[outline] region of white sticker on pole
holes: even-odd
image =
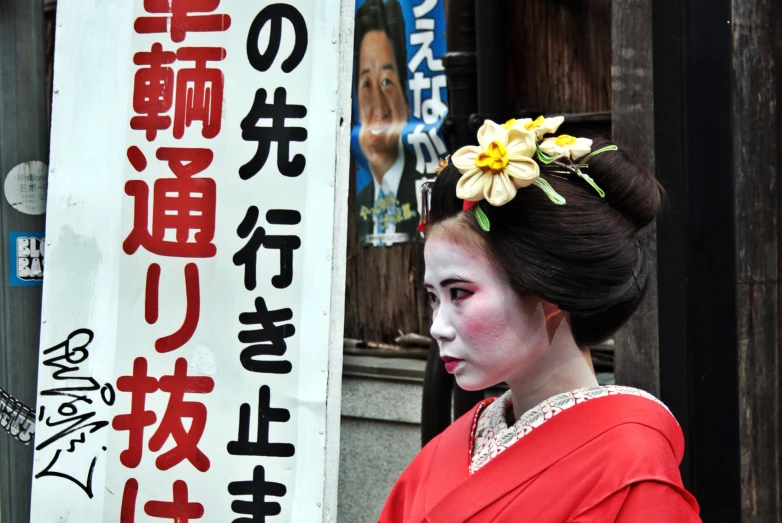
[[[30,161],[18,165],[9,171],[4,182],[4,194],[7,201],[15,210],[30,215],[40,215],[45,213],[46,209],[47,187],[47,165],[39,161]]]

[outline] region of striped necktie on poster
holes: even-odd
[[[393,191],[385,191],[381,185],[375,204],[374,209],[376,229],[376,234],[384,234],[390,224],[395,224],[396,216],[396,199]]]

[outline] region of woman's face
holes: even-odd
[[[474,232],[459,224],[435,225],[427,234],[425,249],[425,284],[433,309],[433,322],[430,333],[437,341],[448,371],[453,373],[459,386],[466,390],[479,390],[504,382],[512,385],[530,376],[541,356],[550,345],[542,301],[534,298],[520,298],[511,288],[506,276],[496,269],[476,238],[469,238]]]
[[[399,152],[399,135],[409,116],[409,110],[402,90],[407,88],[399,84],[399,76],[392,46],[385,32],[377,30],[367,32],[362,41],[359,52],[358,105],[361,128],[359,134],[359,143],[373,171],[378,175],[384,174],[396,159]]]

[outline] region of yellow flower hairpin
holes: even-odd
[[[542,152],[550,157],[568,157],[573,160],[581,158],[591,152],[592,140],[584,138],[578,138],[568,135],[563,134],[555,138],[551,137],[545,139],[540,143],[539,147]]]
[[[535,132],[536,138],[539,141],[547,134],[555,133],[564,121],[564,117],[561,116],[549,117],[540,116],[535,119],[528,118],[522,119],[518,121],[526,130]],[[511,122],[517,122],[513,119],[508,121],[505,125]]]
[[[493,206],[501,206],[513,199],[518,189],[532,184],[539,178],[540,168],[533,158],[536,151],[535,134],[518,125],[513,125],[508,129],[487,119],[478,132],[479,146],[465,146],[455,152],[452,157],[453,164],[462,174],[456,189],[457,196],[464,201],[467,209],[484,198]]]
[[[597,154],[611,150],[617,150],[616,146],[608,146],[591,153],[592,140],[584,138],[577,138],[567,135],[544,138],[546,134],[555,133],[564,121],[564,116],[546,118],[541,116],[533,120],[528,118],[519,120],[512,119],[501,125],[487,119],[478,131],[478,146],[464,146],[452,154],[452,162],[462,175],[457,184],[456,195],[464,201],[463,207],[465,211],[473,208],[479,224],[487,232],[490,226],[488,218],[476,203],[484,199],[493,206],[501,206],[512,200],[519,189],[534,185],[543,190],[552,202],[563,206],[566,202],[541,175],[540,165],[552,166],[578,175],[596,189],[602,198],[605,194],[592,179],[581,171],[587,160]],[[583,158],[577,165],[572,162]]]

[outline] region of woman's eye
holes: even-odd
[[[472,293],[464,289],[456,288],[451,288],[450,291],[451,300],[454,301],[460,300],[468,297],[472,295]]]
[[[430,305],[430,306],[435,307],[437,303],[437,297],[431,292],[427,292],[426,294],[426,298]]]
[[[384,86],[384,87],[392,84],[392,81],[388,78],[383,78],[381,81],[381,85]]]

